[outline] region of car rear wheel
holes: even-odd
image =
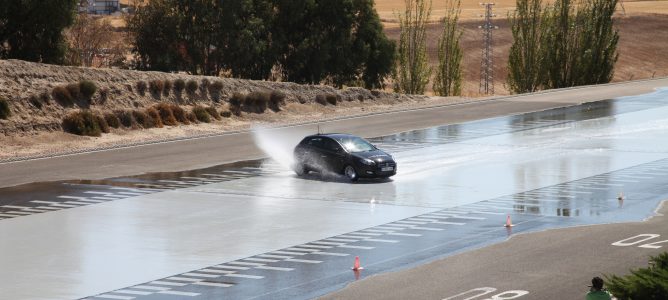
[[[303,164],[295,164],[293,167],[293,169],[297,176],[302,176],[308,173],[308,171]]]
[[[349,180],[353,182],[358,180],[358,176],[356,170],[351,166],[349,165],[344,168],[344,174]]]

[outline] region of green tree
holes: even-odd
[[[546,55],[547,49],[551,46],[546,43],[549,32],[546,32],[550,24],[547,13],[544,12],[542,0],[517,0],[516,5],[516,9],[513,13],[509,14],[509,20],[513,37],[513,43],[510,48],[509,55],[508,68],[509,72],[507,81],[511,91],[515,93],[520,93],[533,92],[543,87],[546,78],[545,73],[547,72],[546,61]]]
[[[436,72],[436,77],[434,83],[434,91],[439,95],[444,96],[461,95],[461,85],[462,79],[461,62],[463,54],[460,44],[460,39],[462,35],[462,31],[457,28],[457,24],[461,10],[461,0],[448,0],[446,3],[446,14],[443,20],[443,30],[438,45],[438,59],[439,63]]]
[[[137,6],[135,13],[128,20],[128,29],[133,35],[134,40],[133,47],[133,51],[135,55],[135,63],[137,68],[143,70],[151,70],[167,72],[181,70],[180,68],[185,62],[181,54],[178,27],[180,17],[176,13],[172,8],[173,0],[153,0],[142,6]]]
[[[638,299],[649,300],[653,300],[668,299],[668,252],[665,252],[655,257],[651,257],[650,261],[654,267],[646,268],[640,268],[636,270],[631,270],[631,274],[622,277],[614,275],[606,276],[607,284],[608,288],[617,299],[624,300]]]
[[[428,6],[425,0],[405,0],[405,12],[397,14],[400,24],[400,34],[397,57],[397,62],[395,72],[395,91],[410,94],[423,94],[428,83],[431,73],[431,69],[428,64],[428,60],[426,48],[426,27],[431,11],[431,0],[429,0]]]
[[[3,0],[0,4],[0,57],[47,63],[62,64],[66,50],[66,45],[62,30],[71,25],[74,21],[78,0],[51,0],[47,1],[37,0]]]

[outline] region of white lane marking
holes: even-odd
[[[336,238],[328,238],[323,240],[327,241],[342,242],[349,242],[349,243],[353,242],[357,242],[359,240],[354,239]]]
[[[316,245],[312,245],[304,244],[306,245],[301,245],[297,247],[306,248],[313,248],[317,250],[318,249],[329,249],[333,247],[331,246]]]
[[[291,256],[283,256],[277,255],[261,254],[263,255],[258,255],[258,257],[275,258],[279,259],[283,259],[294,258]]]
[[[394,231],[391,230],[381,230],[371,229],[367,229],[363,231],[366,231],[364,232],[379,233],[389,233]]]
[[[200,272],[209,273],[222,274],[227,274],[234,273],[237,271],[224,270],[220,270],[212,269],[206,268],[208,269],[201,269],[196,272]]]
[[[313,252],[318,250],[316,249],[306,249],[293,247],[291,248],[285,249],[291,251],[308,252]]]
[[[388,225],[384,225],[375,227],[375,228],[383,230],[390,230],[392,232],[399,230],[403,230],[406,228],[402,227],[388,226],[389,224]],[[417,225],[410,225],[410,227],[415,226]]]
[[[414,227],[410,229],[420,230],[435,231],[442,231],[445,229],[440,228],[424,227]]]
[[[407,224],[386,224],[382,226],[390,226],[395,228],[395,230],[403,230],[405,228],[410,228],[415,226],[417,225]]]
[[[237,265],[248,266],[261,266],[266,264],[259,263],[243,262],[242,262],[228,262],[227,264]]]
[[[9,205],[6,205],[2,206],[2,207],[14,209],[24,209],[29,207],[23,206],[19,206]]]
[[[140,291],[136,291],[132,290],[122,289],[123,290],[118,290],[111,292],[114,293],[128,294],[135,295],[150,295],[154,293],[152,292]]]
[[[180,177],[183,179],[190,179],[199,181],[204,182],[213,183],[217,183],[218,181],[213,180],[209,178],[193,177]]]
[[[346,245],[342,245],[338,247],[343,248],[358,249],[369,250],[373,249],[376,247],[364,246]]]
[[[105,201],[116,200],[122,199],[125,197],[118,197],[96,196],[92,196],[94,197],[90,197],[90,199],[101,200],[107,200]]]
[[[118,192],[115,194],[122,195],[137,196],[147,194],[144,192]]]
[[[355,233],[351,233],[355,235],[360,235],[375,236],[379,236],[383,235],[378,233],[364,232],[353,232]],[[350,236],[349,234],[348,236]]]
[[[132,188],[116,187],[112,187],[108,189],[119,190],[130,191],[135,192],[139,192],[143,193],[143,191],[138,189]]]
[[[337,246],[345,244],[346,243],[336,242],[331,242],[319,241],[315,241],[317,242],[312,242],[309,244],[324,245]]]
[[[212,174],[201,174],[204,176],[218,177],[223,178],[228,178],[230,177],[226,175]]]
[[[72,196],[60,195],[62,196],[57,196],[57,198],[64,199],[75,199],[73,200],[87,199],[87,197],[76,196]]]
[[[13,215],[4,213],[0,213],[0,217],[6,217],[10,218],[22,216],[20,215]]]
[[[435,221],[437,222],[433,222],[434,224],[451,225],[457,225],[459,226],[466,225],[466,223],[456,222],[439,221]]]
[[[27,215],[31,215],[34,213],[30,212],[26,212],[14,211],[9,211],[4,213],[9,214]]]
[[[209,267],[212,268],[224,269],[233,270],[248,270],[251,268],[245,267],[235,266],[217,265],[218,266]]]
[[[365,241],[373,242],[390,243],[397,243],[400,241],[396,240],[379,239],[368,239]]]
[[[504,215],[505,213],[500,212],[484,211],[475,211],[472,213],[481,214],[498,215]]]
[[[294,268],[275,267],[267,266],[259,266],[255,268],[257,269],[268,270],[284,271],[285,272],[294,270]]]
[[[48,201],[36,200],[35,200],[30,201],[34,203],[47,204],[58,204],[59,202]]]
[[[135,299],[135,297],[129,296],[123,296],[115,295],[105,294],[103,295],[94,296],[94,298],[114,299],[127,300]]]
[[[286,251],[274,251],[270,253],[274,253],[277,254],[294,255],[306,255],[307,253],[294,252]]]
[[[87,204],[96,203],[108,202],[103,200],[87,199],[81,199],[76,201],[83,202],[90,202]]]
[[[403,236],[418,237],[422,236],[421,234],[417,234],[401,233],[390,233],[387,235]]]
[[[107,195],[111,195],[112,193],[105,192],[91,191],[85,191],[84,193],[90,194]]]
[[[24,211],[40,213],[46,212],[48,211],[32,208],[23,208],[22,210]]]
[[[336,256],[348,256],[351,254],[343,253],[325,252],[320,251],[318,252],[314,252],[310,254],[317,255]]]
[[[196,277],[209,278],[216,278],[220,276],[218,275],[206,274],[191,272],[187,272],[189,273],[184,273],[180,275],[183,276]]]
[[[297,262],[304,263],[315,264],[322,263],[322,261],[312,260],[294,259],[287,259],[284,261]]]
[[[160,182],[164,182],[169,183],[174,185],[185,186],[192,186],[192,184],[190,183],[186,183],[178,181],[168,180],[157,180]]]
[[[242,260],[245,260],[243,261],[260,262],[264,262],[269,263],[278,262],[279,260],[272,259],[260,258],[247,258]]]
[[[177,281],[192,282],[198,282],[204,280],[202,279],[188,278],[184,277],[175,276],[167,278],[169,280]]]
[[[362,240],[370,237],[366,236],[362,236],[356,235],[348,234],[346,235],[340,235],[337,237],[349,238]]]
[[[473,220],[484,220],[488,218],[482,217],[465,216],[454,214],[447,214],[448,218],[468,219]],[[441,215],[444,216],[446,216],[446,214]],[[435,212],[434,214],[436,214]]]
[[[242,274],[227,274],[222,276],[229,277],[243,278],[256,279],[261,279],[265,277],[263,276],[250,275]]]
[[[163,281],[157,280],[159,281],[153,281],[149,283],[152,284],[163,285],[172,286],[186,286],[187,284],[188,283],[183,283],[171,282]]]
[[[161,291],[157,293],[161,294],[165,294],[183,296],[188,296],[193,297],[201,295],[198,293],[188,292],[174,291],[168,290],[166,291]]]
[[[434,219],[433,219],[421,217],[417,218],[418,217],[414,218],[408,219],[410,221],[427,222],[433,222],[438,220]]]
[[[82,202],[72,201],[68,201],[64,202],[65,204],[82,205],[90,205],[91,203]]]
[[[207,286],[220,287],[230,287],[234,285],[230,284],[220,283],[214,282],[210,282],[203,281],[199,282],[193,283],[195,285]]]
[[[37,209],[52,210],[59,210],[63,208],[54,207],[40,206],[36,208],[39,208]]]
[[[137,285],[130,288],[137,289],[141,289],[157,291],[169,290],[171,288],[159,287],[152,286],[146,285]]]
[[[401,220],[403,221],[395,221],[395,223],[406,224],[420,225],[424,225],[428,223],[426,222],[411,221],[407,221]]]

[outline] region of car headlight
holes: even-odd
[[[375,165],[375,162],[372,160],[364,158],[363,158],[359,161],[362,161],[360,162],[366,165],[370,165],[369,166]]]

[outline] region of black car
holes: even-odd
[[[396,174],[397,165],[392,156],[380,150],[363,138],[347,134],[319,134],[305,137],[294,149],[295,162],[293,166],[294,171],[300,176],[306,174],[310,171],[314,171],[322,173],[331,172],[345,175],[349,180],[354,181],[362,177],[369,178],[387,178]]]

